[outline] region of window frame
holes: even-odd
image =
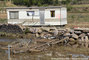
[[[28,17],[29,16],[34,16],[35,15],[35,11],[26,11]],[[32,12],[33,14],[32,15],[28,15],[28,12]]]
[[[55,10],[51,10],[50,12],[51,18],[54,18],[55,16]],[[54,14],[53,16],[51,15]]]
[[[9,11],[9,19],[15,19],[19,19],[19,11]],[[17,13],[17,18],[16,17],[12,18],[11,15],[12,12]],[[15,16],[15,15],[14,14],[14,16]]]

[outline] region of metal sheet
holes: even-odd
[[[39,11],[40,15],[40,24],[45,24],[44,17],[44,9],[40,9],[40,13]]]

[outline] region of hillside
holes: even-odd
[[[8,1],[9,2],[0,1],[0,7],[15,7],[17,5],[15,5]]]
[[[8,2],[0,1],[0,23],[3,23],[4,22],[5,24],[7,16],[6,13],[6,9],[3,7],[16,7],[16,5],[15,5],[10,2]]]
[[[86,26],[86,27],[89,27],[89,0],[79,0],[76,3],[73,3],[73,1],[68,4],[68,5],[62,4],[60,5],[61,2],[59,4],[58,6],[66,6],[68,10],[68,24],[67,27],[72,27],[72,26]],[[7,21],[7,15],[6,15],[6,12],[5,9],[3,7],[17,7],[21,5],[16,5],[11,3],[11,2],[6,2],[6,3],[2,1],[0,1],[0,6],[1,8],[0,8],[0,23],[3,23],[4,22],[5,23]],[[84,23],[85,25],[83,25]],[[58,0],[61,1],[61,0]],[[22,6],[22,5],[21,6]],[[48,5],[49,6],[49,5]]]

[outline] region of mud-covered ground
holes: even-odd
[[[16,54],[12,54],[11,52],[11,60],[52,60],[60,58],[83,58],[81,59],[85,58],[89,58],[89,48],[82,47],[80,48],[75,48],[66,46],[62,46],[56,45],[54,46],[49,48],[45,51],[39,52],[31,52]],[[8,55],[7,50],[3,50],[0,48],[0,60],[7,60],[8,59]],[[6,46],[12,42],[13,41],[15,41],[15,38],[14,40],[12,39],[0,39],[0,47],[4,46]]]

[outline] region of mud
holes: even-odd
[[[89,49],[87,48],[88,49],[82,48],[76,48],[64,46],[59,47],[58,45],[51,47],[46,50],[47,51],[39,52],[29,52],[25,53],[15,54],[11,53],[11,60],[52,60],[54,58],[66,58],[64,59],[69,58],[89,58]],[[0,60],[7,60],[8,58],[8,54],[6,50],[4,50],[0,49]],[[0,43],[4,42],[4,43],[6,46],[12,42],[12,41],[16,41],[12,39],[13,40],[9,39],[0,39]],[[3,40],[3,41],[2,42],[2,40]]]

